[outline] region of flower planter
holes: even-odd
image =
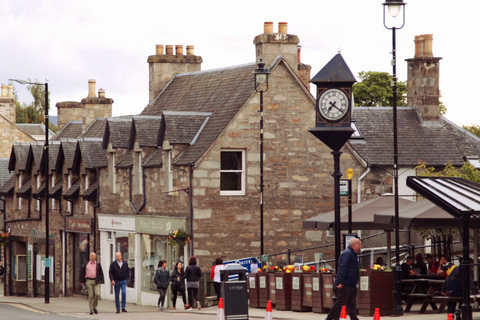
[[[334,293],[334,289],[333,291],[335,275],[334,273],[323,273],[321,274],[322,294],[322,312],[328,312],[332,307],[334,303],[333,299]]]
[[[279,310],[291,310],[292,306],[292,273],[277,272],[279,273],[275,273],[276,291],[275,296],[276,294],[276,308]]]
[[[258,288],[259,304],[259,308],[266,308],[267,306],[270,295],[269,286],[268,287],[269,278],[269,274],[267,273],[259,273],[258,276]]]
[[[275,273],[268,273],[268,279],[267,286],[269,293],[269,298],[272,304],[272,306],[275,306],[276,304],[276,280]]]
[[[357,301],[358,314],[364,316],[373,316],[376,307],[380,309],[381,316],[391,316],[393,309],[393,300],[392,296],[394,288],[393,276],[393,272],[375,271],[362,271],[360,275],[359,289],[357,295]]]
[[[313,273],[312,275],[311,273],[312,279],[312,301],[311,303],[312,311],[316,313],[323,313],[322,306],[322,278],[320,273]]]
[[[311,274],[305,273],[292,273],[292,310],[304,312],[308,311],[312,311],[311,302],[311,297],[312,279]],[[307,296],[305,284],[307,284],[307,288],[309,289]],[[307,305],[304,304],[307,303]]]
[[[258,287],[259,289],[258,273],[250,273],[248,276],[248,286],[249,292],[248,290],[249,300],[249,306],[251,307],[258,308],[259,306],[259,294]]]

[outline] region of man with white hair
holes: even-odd
[[[361,247],[361,241],[357,238],[350,239],[348,248],[343,251],[339,258],[338,267],[335,280],[335,285],[337,289],[337,299],[325,320],[330,320],[339,319],[342,306],[346,306],[347,312],[351,320],[358,320],[356,309],[357,284],[359,279],[359,263],[357,255],[360,251]]]

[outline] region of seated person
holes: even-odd
[[[439,262],[435,260],[431,254],[427,254],[426,256],[427,264],[428,262],[428,267],[427,274],[432,275],[437,274],[439,267]]]
[[[427,268],[425,262],[423,261],[423,257],[421,253],[416,253],[415,256],[415,262],[414,267],[413,267],[417,274],[427,275]]]
[[[479,293],[474,284],[473,277],[473,260],[469,258],[469,265],[460,265],[459,267],[453,268],[449,275],[446,279],[442,287],[441,292],[444,295],[454,297],[463,297],[463,271],[467,269],[470,273],[470,284],[469,282],[470,290],[470,294],[475,294]],[[456,302],[447,302],[448,313],[454,314],[456,307]],[[463,304],[459,301],[459,308]],[[476,301],[476,296],[474,296],[474,301]]]
[[[440,261],[440,266],[437,272],[437,275],[444,275],[445,279],[449,276],[451,272],[455,269],[456,265],[451,262],[449,257],[442,255]]]
[[[385,264],[382,257],[380,256],[379,256],[375,258],[374,264],[370,266],[370,269],[374,269],[379,270],[377,269],[383,270],[383,267]],[[374,266],[378,265],[377,266],[377,267]]]
[[[416,275],[416,273],[413,269],[412,267],[414,262],[414,258],[412,256],[408,256],[407,255],[406,260],[401,266],[402,271],[402,275],[401,277],[402,279],[406,279],[408,278]]]

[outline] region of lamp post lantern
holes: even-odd
[[[398,134],[397,111],[397,88],[396,65],[396,30],[402,28],[405,23],[405,3],[401,0],[386,0],[383,4],[383,20],[385,28],[392,30],[392,53],[393,81],[392,85],[393,91],[393,151],[394,155],[393,160],[394,199],[395,233],[395,241],[396,267],[394,270],[395,287],[394,298],[394,306],[393,315],[403,315],[403,309],[401,303],[400,255],[399,242],[399,205],[398,182]],[[392,21],[398,21],[398,16],[401,12],[401,24],[398,26],[388,26],[386,22],[386,11],[387,7],[391,17],[393,18]]]
[[[258,67],[254,71],[254,81],[255,91],[260,93],[260,157],[260,248],[260,255],[263,256],[264,252],[264,165],[263,146],[264,140],[263,133],[263,95],[268,89],[268,76],[270,72],[268,68],[265,68],[265,64],[261,58]],[[265,87],[263,90],[263,85],[265,82]]]
[[[9,81],[14,81],[23,85],[27,84],[36,85],[43,85],[45,89],[45,118],[44,122],[45,128],[45,141],[43,150],[43,154],[44,164],[42,169],[45,177],[45,222],[45,242],[46,240],[45,249],[45,302],[47,305],[50,301],[50,281],[49,277],[50,273],[49,242],[49,141],[49,117],[48,113],[49,109],[48,88],[48,80],[44,83],[39,83],[16,79],[9,79]]]

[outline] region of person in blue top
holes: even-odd
[[[339,258],[337,274],[335,280],[335,285],[337,289],[337,299],[331,309],[325,320],[330,320],[339,319],[342,307],[342,306],[346,306],[347,312],[351,320],[358,320],[356,309],[357,284],[359,279],[359,264],[357,255],[360,251],[361,247],[361,241],[357,238],[352,238],[349,242],[348,248],[343,251]]]

